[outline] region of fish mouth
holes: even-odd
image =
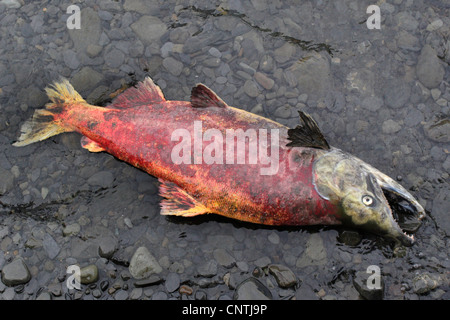
[[[403,187],[397,188],[383,181],[379,181],[379,184],[383,192],[385,198],[390,208],[392,224],[396,234],[392,234],[393,237],[401,241],[403,245],[412,246],[415,242],[415,238],[413,234],[417,231],[421,224],[421,220],[426,216],[425,211],[421,205]]]

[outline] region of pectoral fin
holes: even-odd
[[[191,217],[211,212],[201,203],[175,184],[171,182],[160,179],[158,180],[161,182],[160,189],[160,195],[165,198],[161,203],[161,215],[171,215],[187,217]]]

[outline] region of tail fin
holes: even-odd
[[[12,145],[18,147],[25,146],[35,142],[44,140],[52,136],[65,132],[74,131],[69,128],[65,127],[61,121],[56,116],[62,112],[68,104],[77,104],[86,103],[85,101],[66,79],[63,79],[58,82],[55,82],[51,87],[47,87],[45,90],[49,98],[53,102],[46,104],[45,109],[40,109],[36,110],[32,118],[24,123],[21,128],[21,134],[18,140]]]

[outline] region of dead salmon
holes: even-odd
[[[80,145],[92,152],[107,152],[158,178],[160,182],[160,194],[164,199],[161,204],[161,214],[188,217],[211,213],[258,224],[294,226],[311,225],[347,225],[363,229],[389,237],[410,246],[415,238],[403,231],[396,220],[388,201],[394,198],[407,203],[408,213],[420,220],[426,213],[415,198],[397,182],[363,161],[339,149],[329,146],[314,120],[307,113],[299,112],[301,124],[292,130],[269,119],[229,106],[204,84],[198,84],[192,89],[190,101],[167,101],[160,89],[149,77],[142,82],[123,92],[107,107],[89,105],[74,89],[67,80],[62,80],[45,89],[50,101],[43,109],[36,110],[32,118],[22,125],[20,138],[12,145],[21,147],[61,133],[75,131],[83,135]]]

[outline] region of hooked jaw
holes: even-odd
[[[422,219],[426,216],[424,208],[420,204],[405,188],[388,176],[376,169],[372,168],[368,168],[370,172],[375,178],[378,185],[381,189],[383,193],[382,196],[387,203],[386,210],[386,214],[390,223],[386,236],[399,240],[403,244],[409,246],[413,245],[415,241],[414,235],[411,233],[416,231],[420,225]]]

